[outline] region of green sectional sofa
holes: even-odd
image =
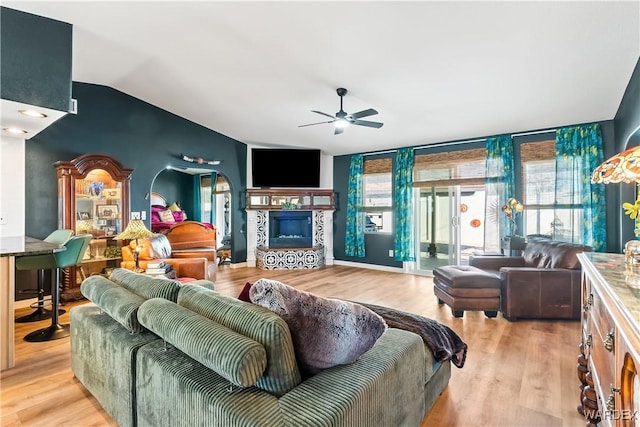
[[[183,285],[176,281],[149,277],[117,268],[109,279],[99,276],[88,277],[82,284],[81,291],[92,303],[74,307],[71,311],[71,359],[73,373],[120,426],[418,426],[450,379],[450,362],[437,363],[418,335],[404,330],[389,328],[369,351],[352,364],[332,367],[305,379],[298,370],[289,329],[284,320],[265,308],[215,293],[212,282],[200,281]]]

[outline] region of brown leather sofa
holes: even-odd
[[[210,261],[204,256],[191,256],[178,258],[172,256],[172,248],[166,235],[158,234],[151,238],[143,239],[139,239],[139,243],[141,247],[139,255],[139,267],[146,270],[148,262],[152,260],[164,260],[167,264],[171,264],[176,272],[178,278],[184,277],[196,279],[203,279],[215,281],[217,272],[217,265],[216,260]],[[136,247],[136,242],[132,241],[129,245],[122,247],[122,258],[121,267],[131,270],[135,270],[135,260],[133,252]]]
[[[579,319],[581,306],[581,275],[580,264],[577,258],[578,253],[592,251],[592,247],[551,240],[534,240],[527,243],[522,256],[472,256],[469,264],[499,277],[501,284],[501,310],[505,318],[512,319],[523,318],[548,319]]]

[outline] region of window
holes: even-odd
[[[582,195],[579,187],[575,188],[573,176],[569,176],[570,172],[556,173],[555,139],[541,142],[523,143],[521,147],[521,163],[524,212],[524,224],[525,234],[542,234],[551,236],[557,240],[572,242],[581,242]],[[577,157],[571,159],[576,169],[580,167],[582,159]]]
[[[211,216],[212,202],[211,175],[200,175],[200,186],[201,208],[201,215],[202,221],[206,222],[210,221]]]
[[[393,204],[392,179],[392,158],[385,158],[383,159],[373,159],[364,161],[363,169],[363,200],[365,219],[365,232],[371,233],[378,232],[391,233],[393,228],[393,223],[392,208]]]

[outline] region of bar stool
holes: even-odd
[[[20,293],[37,293],[37,302],[30,306],[36,310],[30,314],[15,319],[15,323],[23,323],[39,321],[51,318],[52,312],[43,308],[50,304],[46,303],[44,286],[45,270],[37,266],[31,258],[39,258],[35,257],[24,256],[16,258],[15,266],[17,270],[30,270],[38,267],[38,281],[37,289],[22,290]],[[43,240],[46,242],[62,245],[68,241],[73,234],[73,230],[67,229],[59,229],[54,231]],[[58,314],[63,314],[65,310],[60,310]]]
[[[92,239],[92,235],[81,235],[72,237],[64,245],[66,250],[52,254],[28,256],[24,258],[33,258],[33,268],[48,269],[55,269],[55,282],[52,286],[52,321],[50,326],[30,333],[24,337],[24,341],[35,342],[49,341],[70,336],[69,325],[61,325],[58,323],[59,317],[59,285],[60,269],[75,266],[81,263],[84,254]]]

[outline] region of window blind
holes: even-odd
[[[484,185],[486,151],[484,148],[453,151],[437,153],[416,155],[414,161],[414,187],[438,187],[460,185]]]

